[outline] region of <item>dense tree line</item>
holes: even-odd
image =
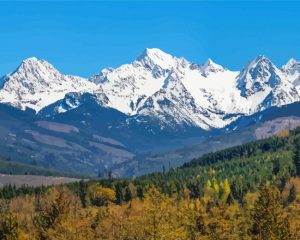
[[[10,199],[21,196],[30,195],[34,195],[32,194],[38,195],[44,193],[47,189],[48,188],[43,186],[35,187],[34,187],[23,185],[21,187],[17,187],[14,185],[8,184],[10,185],[6,185],[1,188],[0,189],[0,199]]]
[[[231,191],[229,183],[225,181],[219,191],[219,196],[216,195],[217,186],[213,183],[206,185],[204,196],[199,198],[190,198],[188,192],[184,198],[178,198],[176,194],[170,197],[154,187],[150,187],[141,200],[136,197],[127,202],[116,204],[116,198],[114,189],[104,187],[97,183],[89,184],[84,205],[82,199],[67,188],[62,186],[49,188],[44,194],[25,196],[12,199],[8,202],[0,201],[0,239],[6,240],[29,239],[45,240],[68,239],[76,240],[109,239],[113,240],[117,239],[124,240],[147,239],[167,240],[172,239],[184,240],[221,239],[297,239],[300,235],[300,217],[299,212],[300,200],[298,196],[290,201],[290,196],[280,192],[276,186],[269,181],[260,185],[257,192],[245,194],[242,205],[234,200],[228,201]],[[294,183],[300,184],[300,179],[293,179]],[[284,191],[291,190],[287,185]]]

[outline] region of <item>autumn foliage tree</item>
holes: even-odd
[[[102,187],[101,185],[97,184],[94,185],[92,185],[89,190],[91,202],[94,205],[99,207],[102,206],[106,206],[111,202],[116,201],[115,192],[113,189]]]
[[[51,232],[55,232],[57,227],[61,225],[61,224],[64,220],[70,209],[70,202],[67,198],[63,189],[61,188],[56,191],[56,189],[53,189],[53,195],[55,195],[54,199],[49,203],[49,205],[34,218],[34,224],[37,230],[37,239],[43,240],[50,239],[51,239]]]
[[[264,184],[260,186],[259,192],[259,196],[256,202],[251,216],[252,222],[252,227],[253,239],[263,240],[266,239],[287,240],[292,239],[292,235],[290,231],[289,223],[289,219],[284,215],[283,208],[281,204],[281,200],[280,193],[275,187]]]
[[[19,236],[18,224],[16,216],[15,216],[9,211],[4,212],[0,213],[0,239],[3,240],[17,240]]]

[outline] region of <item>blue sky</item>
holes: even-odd
[[[201,1],[185,2],[176,1],[154,2],[116,2],[38,2],[28,2],[23,1],[14,3],[6,2],[0,2],[0,76],[14,70],[18,66],[22,59],[33,56],[47,60],[64,73],[89,76],[98,72],[103,68],[110,66],[115,67],[133,60],[147,47],[156,47],[176,56],[183,56],[192,62],[201,63],[211,57],[217,63],[234,70],[239,69],[250,60],[260,54],[265,54],[276,64],[280,66],[292,57],[300,60],[300,2],[259,1],[245,2],[232,1],[210,2]]]

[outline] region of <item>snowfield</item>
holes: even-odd
[[[206,130],[213,128],[222,128],[241,116],[256,113],[272,106],[280,106],[295,102],[300,100],[300,63],[293,59],[281,68],[277,68],[266,56],[259,56],[251,61],[240,71],[231,71],[215,63],[209,58],[205,64],[194,64],[183,58],[174,57],[158,49],[144,49],[142,54],[131,63],[123,65],[115,69],[111,68],[104,69],[99,73],[87,79],[63,74],[46,61],[33,58],[29,58],[23,61],[19,67],[13,72],[4,76],[0,81],[0,101],[21,109],[31,108],[38,112],[44,108],[58,101],[63,103],[56,108],[55,114],[62,114],[80,105],[80,95],[84,93],[93,94],[97,98],[99,105],[115,109],[129,116],[148,116],[161,122],[163,124],[184,124],[199,127]],[[76,99],[72,103],[67,96],[66,101],[62,101],[68,94],[71,96],[76,95]]]

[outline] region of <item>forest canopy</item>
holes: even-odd
[[[90,181],[85,181],[53,187],[41,187],[37,188],[6,186],[0,190],[0,239],[158,239],[294,239],[300,238],[300,147],[300,128],[290,131],[284,131],[270,138],[208,154],[193,160],[178,168],[160,172],[130,179],[113,179],[111,174],[108,178]]]

